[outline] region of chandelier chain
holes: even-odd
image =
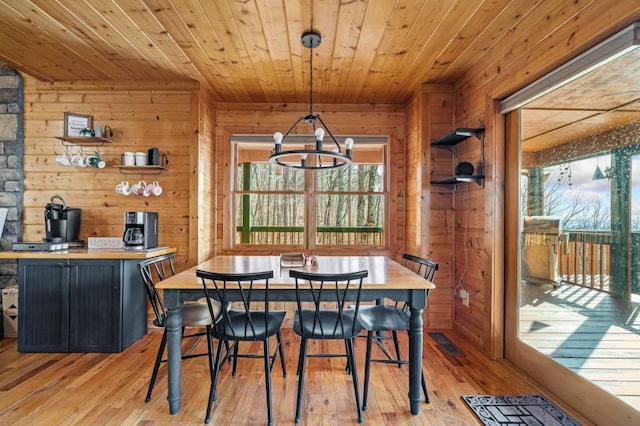
[[[310,49],[310,61],[309,59],[310,67],[310,81],[309,104],[309,115],[313,115],[313,111],[312,107],[313,103],[313,51],[314,47],[312,42],[309,51]],[[314,32],[313,19],[313,0],[310,0],[310,16],[311,32]],[[313,127],[315,130],[315,123],[313,123]]]

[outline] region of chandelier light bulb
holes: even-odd
[[[275,141],[276,144],[280,145],[282,142],[283,138],[283,134],[280,132],[275,132],[273,135],[273,137]]]
[[[345,139],[345,146],[347,150],[351,150],[353,146],[354,142],[354,141],[351,137]]]
[[[315,131],[316,140],[322,141],[324,137],[325,133],[324,129],[319,127]]]

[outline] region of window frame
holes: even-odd
[[[369,145],[381,145],[383,171],[381,191],[368,192],[338,191],[316,191],[317,183],[316,172],[312,170],[304,171],[303,191],[259,191],[238,189],[237,185],[239,164],[238,149],[242,144],[264,144],[264,152],[269,153],[273,145],[271,135],[232,135],[231,140],[231,166],[229,170],[229,187],[230,223],[228,227],[229,233],[229,249],[237,251],[260,251],[267,250],[271,252],[299,251],[320,250],[338,251],[385,249],[389,249],[390,209],[390,165],[390,136],[357,136],[354,154],[356,164],[378,164],[378,163],[358,161],[358,154],[357,147]],[[318,197],[327,194],[355,196],[360,195],[378,195],[383,197],[384,209],[384,218],[383,222],[384,234],[383,244],[357,245],[330,245],[316,244],[317,232],[316,207]],[[259,194],[303,195],[304,200],[304,244],[260,244],[242,243],[237,241],[237,196],[245,194]],[[308,141],[309,136],[294,135],[296,139],[300,140],[304,138]],[[268,161],[265,156],[264,164]]]

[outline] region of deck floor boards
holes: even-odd
[[[619,398],[640,411],[640,304],[615,298],[608,294],[587,288],[564,283],[557,287],[543,284],[524,283],[521,287],[520,326],[520,336],[522,340],[557,362]]]

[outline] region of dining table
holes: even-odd
[[[384,298],[400,302],[408,302],[410,311],[409,348],[409,402],[410,410],[413,415],[419,414],[421,399],[422,354],[423,342],[423,324],[422,313],[426,306],[429,291],[435,288],[434,284],[390,258],[383,256],[316,256],[313,264],[293,267],[281,265],[281,256],[269,255],[226,255],[213,257],[159,282],[156,287],[163,290],[167,313],[166,330],[167,328],[168,399],[170,415],[180,411],[181,389],[182,334],[182,319],[179,311],[184,302],[200,299],[204,296],[203,283],[196,275],[196,270],[201,270],[228,273],[246,273],[273,270],[274,276],[268,283],[270,301],[296,302],[295,281],[289,275],[290,269],[300,269],[317,273],[333,274],[367,270],[369,275],[363,280],[361,292],[361,301],[376,301]],[[240,300],[240,293],[231,292],[231,297]],[[261,288],[254,285],[254,292],[259,292]]]

